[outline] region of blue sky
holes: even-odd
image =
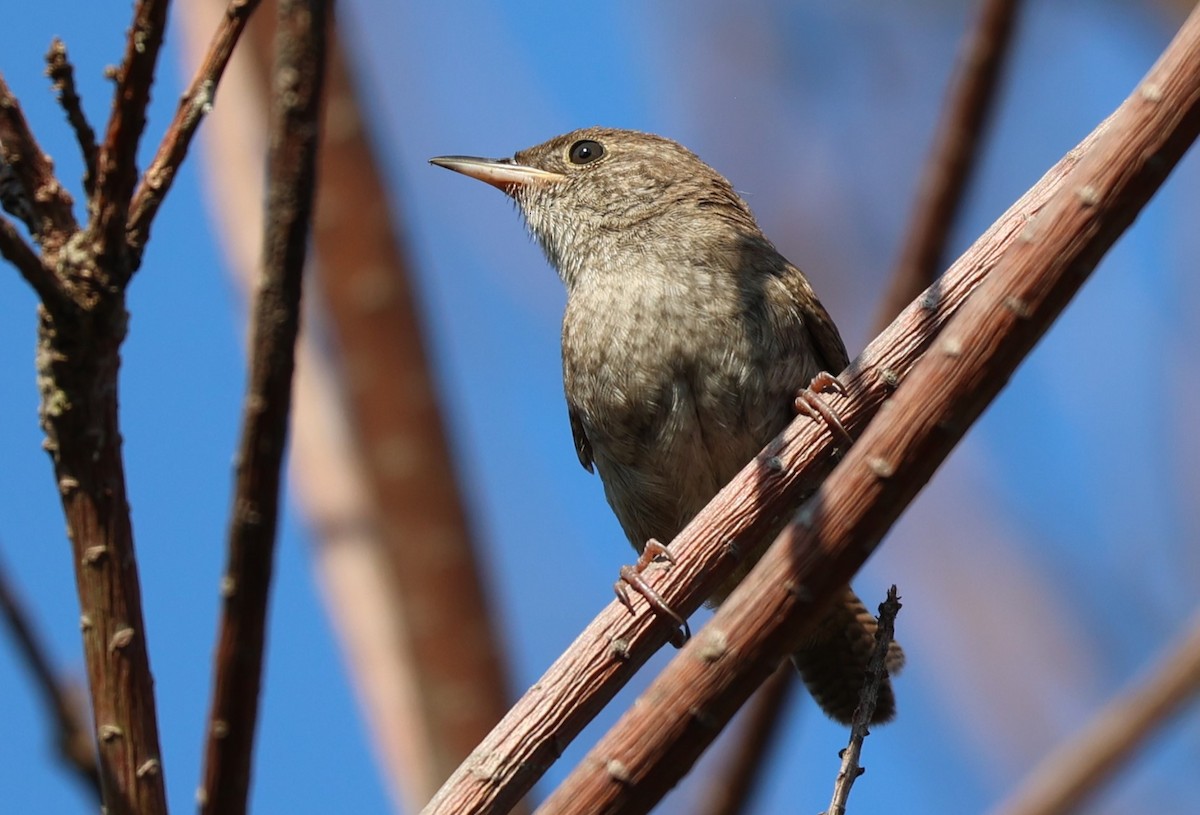
[[[605,7],[473,2],[396,4],[359,0],[341,7],[396,205],[419,269],[418,287],[460,466],[514,663],[513,687],[525,688],[611,597],[611,580],[630,553],[594,479],[575,461],[561,393],[557,340],[562,288],[501,194],[426,165],[428,156],[449,153],[504,155],[575,127],[602,124],[651,130],[681,140],[729,177],[752,205],[766,233],[809,275],[855,353],[862,347],[908,211],[966,14],[962,4],[915,2],[886,8],[867,2],[611,4]],[[899,683],[901,718],[872,737],[853,803],[863,811],[975,811],[995,803],[1044,751],[1077,727],[1179,633],[1200,598],[1196,505],[1200,379],[1197,375],[1197,160],[1193,154],[1180,168],[856,581],[868,599],[896,581],[906,601],[898,629],[911,663]],[[243,308],[211,228],[200,153],[189,160],[158,220],[144,265],[131,290],[121,398],[126,456],[171,803],[178,812],[190,807],[198,773],[244,365],[241,350]],[[290,500],[281,538],[254,793],[256,813],[387,812],[391,806],[317,589],[303,507]],[[954,240],[956,254],[1125,97],[1171,36],[1170,23],[1127,4],[1055,1],[1030,5],[988,149]],[[40,448],[33,370],[34,297],[12,271],[0,280],[0,554],[63,669],[83,676],[70,558],[48,460]],[[70,135],[41,75],[43,53],[55,33],[67,42],[91,120],[99,127],[110,96],[101,68],[118,61],[127,12],[99,4],[46,2],[10,9],[1,68],[66,183],[81,176]],[[0,779],[14,812],[79,812],[87,801],[55,765],[37,698],[14,660],[0,654],[0,688],[6,689]],[[845,734],[798,701],[756,813],[818,811],[825,806]],[[1200,758],[1196,711],[1169,728],[1097,810],[1185,812],[1186,776]],[[145,140],[152,149],[179,96],[181,62],[171,30]],[[559,779],[637,692],[631,686],[548,775]],[[662,810],[687,813],[702,787],[683,785]]]

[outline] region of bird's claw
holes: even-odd
[[[853,438],[842,423],[836,414],[820,396],[824,391],[845,395],[845,389],[841,382],[829,372],[821,371],[813,378],[808,387],[798,392],[794,404],[796,410],[818,421],[826,423],[835,437],[839,437],[849,445],[853,443]]]
[[[622,566],[619,573],[620,578],[614,585],[614,590],[621,603],[633,614],[634,610],[627,588],[631,588],[644,598],[655,612],[673,621],[677,627],[670,639],[671,644],[677,648],[682,646],[691,636],[690,628],[686,620],[669,606],[659,593],[649,585],[642,573],[656,559],[660,557],[672,564],[676,560],[667,547],[658,541],[651,538],[647,543],[635,564]]]

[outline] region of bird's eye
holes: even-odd
[[[568,154],[570,162],[577,165],[582,165],[590,163],[598,159],[603,156],[605,151],[603,146],[599,142],[592,140],[582,140],[573,144],[570,149]]]

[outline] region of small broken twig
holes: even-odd
[[[868,666],[868,679],[861,692],[859,707],[855,712],[849,744],[841,753],[842,763],[836,778],[833,796],[826,815],[845,815],[848,798],[855,780],[865,772],[859,761],[864,741],[869,732],[868,725],[874,714],[881,685],[888,677],[887,660],[891,643],[894,639],[894,629],[895,619],[901,607],[896,586],[892,584],[887,593],[887,598],[879,607],[878,624],[875,647]]]

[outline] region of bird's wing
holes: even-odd
[[[582,421],[576,408],[568,404],[569,419],[575,447],[580,463],[589,473],[594,472],[593,455],[591,444],[586,435]]]
[[[836,376],[846,368],[850,361],[844,343],[836,326],[829,314],[817,298],[806,278],[793,267],[791,273],[785,274],[782,278],[796,302],[804,304],[803,311],[803,321],[825,371]]]

